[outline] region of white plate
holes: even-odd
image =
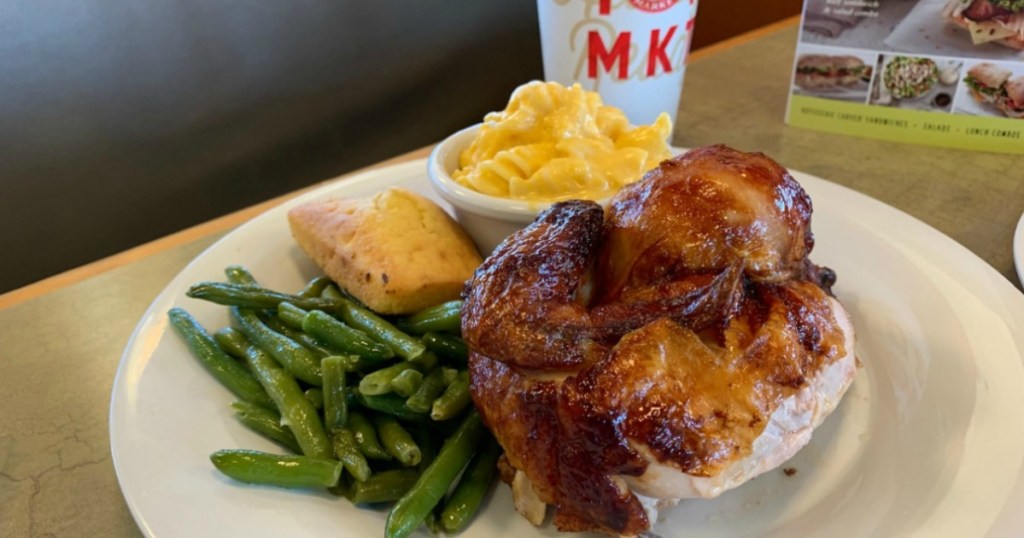
[[[966,537],[985,534],[1015,536],[1024,535],[1024,421],[1020,418],[1024,403],[1024,296],[996,271],[959,245],[915,219],[853,191],[803,174],[794,174],[814,199],[815,262],[835,268],[840,278],[835,290],[852,315],[858,332],[859,377],[839,408],[816,433],[810,445],[784,466],[798,470],[791,478],[777,469],[711,501],[687,501],[667,513],[654,531],[662,536],[884,536],[905,535]],[[172,280],[142,318],[124,354],[113,390],[110,421],[112,453],[120,484],[133,515],[145,535],[161,537],[242,536],[381,536],[385,512],[353,508],[346,500],[319,494],[240,485],[218,475],[207,458],[216,449],[238,447],[273,450],[273,446],[237,424],[228,406],[233,398],[203,371],[177,336],[167,330],[166,311],[173,306],[185,307],[210,329],[227,325],[225,308],[184,297],[185,289],[196,281],[222,279],[223,267],[237,262],[249,266],[264,285],[285,290],[297,289],[317,271],[290,239],[285,217],[288,208],[304,200],[333,195],[365,196],[391,185],[402,185],[432,197],[422,160],[372,172],[325,187],[257,217],[213,245]],[[556,535],[552,529],[535,530],[513,512],[507,487],[499,486],[483,513],[462,536],[471,537]]]
[[[1014,257],[1017,274],[1022,286],[1024,286],[1024,214],[1022,214],[1015,231],[1013,247]]]

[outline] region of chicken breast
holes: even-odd
[[[473,399],[504,450],[518,509],[537,522],[544,503],[554,507],[554,524],[562,531],[595,531],[631,537],[649,529],[656,522],[656,509],[686,498],[715,496],[781,464],[809,441],[813,429],[833,410],[854,377],[853,329],[839,302],[830,295],[835,273],[811,264],[810,198],[783,168],[765,156],[714,146],[692,151],[664,164],[614,197],[607,214],[596,203],[577,201],[556,204],[499,246],[466,285],[462,330],[469,347]]]
[[[633,445],[634,449],[645,455],[650,463],[644,474],[638,477],[623,477],[630,488],[639,495],[660,499],[712,498],[782,464],[791,458],[811,440],[812,433],[837,406],[856,375],[856,359],[850,351],[827,366],[801,389],[783,399],[769,418],[768,423],[754,440],[749,455],[731,462],[715,475],[697,476],[681,472],[676,466],[659,462],[643,445]],[[854,330],[847,315],[838,301],[832,299],[832,312],[847,338],[843,347],[847,350],[854,350]]]

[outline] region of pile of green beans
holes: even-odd
[[[403,538],[425,523],[434,531],[460,532],[474,516],[493,480],[500,448],[483,425],[470,397],[466,346],[460,335],[460,301],[450,301],[403,318],[382,316],[369,309],[325,277],[317,277],[295,294],[264,289],[246,268],[235,265],[224,269],[228,282],[203,282],[192,286],[186,295],[229,307],[231,325],[210,333],[181,307],[169,310],[169,320],[199,362],[238,399],[231,406],[241,424],[282,448],[284,455],[241,449],[222,449],[209,456],[215,468],[239,482],[294,488],[326,488],[358,505],[392,503],[385,530],[386,538]]]

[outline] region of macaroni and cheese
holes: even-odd
[[[533,81],[514,90],[506,110],[487,114],[478,135],[460,157],[459,167],[452,177],[462,185],[488,195],[519,200],[545,202],[579,198],[597,200],[611,196],[624,185],[640,179],[643,174],[672,155],[667,140],[673,130],[668,114],[661,114],[652,125],[632,128],[622,110],[603,104],[598,93],[583,90],[578,84],[566,87],[554,82]]]

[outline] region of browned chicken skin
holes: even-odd
[[[830,412],[852,378],[852,332],[839,304],[829,296],[834,274],[809,263],[811,199],[783,168],[765,156],[714,146],[694,150],[667,162],[615,196],[606,214],[593,202],[573,201],[556,204],[497,248],[466,285],[462,330],[471,351],[470,366],[474,401],[505,450],[508,463],[525,477],[540,500],[555,507],[555,526],[566,531],[594,530],[616,535],[636,535],[653,525],[649,499],[663,500],[716,495],[800,448],[814,426]],[[790,432],[791,415],[802,417]],[[842,368],[828,368],[843,359]]]

